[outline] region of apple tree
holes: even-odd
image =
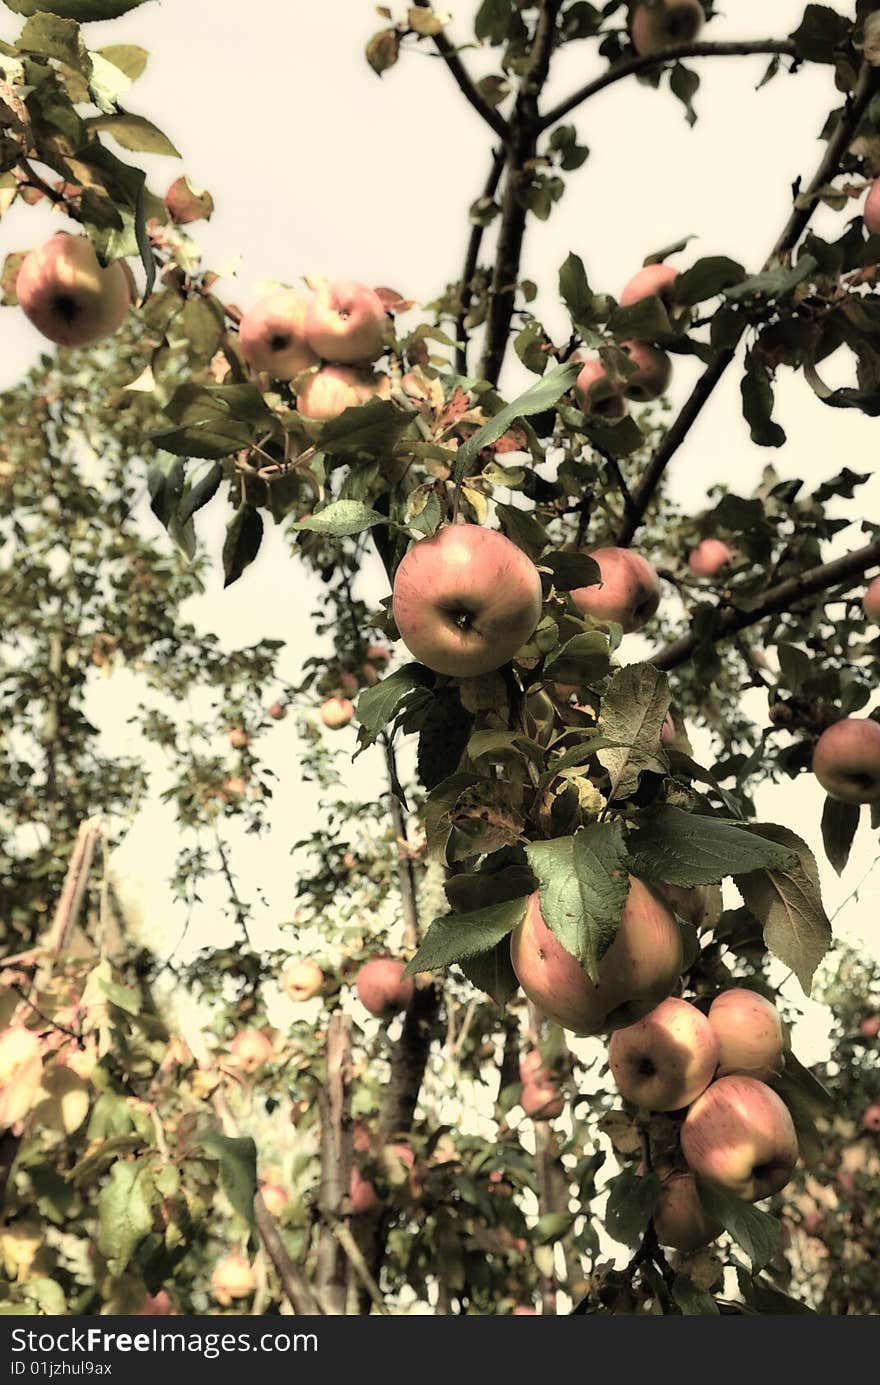
[[[49,200],[68,220],[47,245],[6,259],[5,294],[64,351],[4,403],[5,525],[29,565],[28,602],[14,589],[7,630],[21,663],[11,692],[13,808],[4,870],[20,954],[9,963],[4,1064],[9,1215],[3,1246],[17,1305],[205,1311],[211,1299],[232,1311],[389,1312],[428,1302],[439,1312],[684,1313],[840,1311],[791,1273],[782,1238],[834,1116],[840,1068],[820,1082],[792,1053],[774,960],[809,989],[834,940],[810,847],[787,826],[755,820],[754,791],[762,781],[813,774],[827,794],[821,830],[829,863],[842,871],[863,811],[878,827],[880,719],[870,706],[878,675],[880,529],[858,507],[867,474],[842,466],[810,492],[768,468],[753,495],[719,482],[708,506],[688,514],[666,494],[667,475],[723,376],[740,374],[743,435],[771,450],[786,442],[773,391],[781,370],[799,372],[824,406],[876,415],[880,6],[860,0],[851,16],[811,3],[792,35],[715,42],[713,5],[696,0],[482,2],[473,37],[498,63],[477,82],[435,10],[415,3],[369,39],[365,58],[387,84],[413,47],[432,50],[487,128],[488,161],[459,274],[421,311],[412,297],[437,287],[292,279],[245,311],[223,300],[189,230],[214,203],[184,178],[156,197],[130,154],[177,153],[167,134],[126,105],[146,55],[129,44],[90,50],[87,22],[137,9],[138,0],[6,3],[26,20],[2,59],[2,202]],[[768,56],[765,80],[782,92],[804,64],[831,65],[841,102],[826,116],[818,167],[803,174],[762,265],[652,246],[619,297],[590,280],[587,246],[576,245],[557,272],[571,330],[554,341],[521,268],[524,237],[552,215],[589,154],[571,118],[602,90],[638,79],[696,119],[701,69],[750,53]],[[144,775],[137,763],[94,761],[83,674],[121,651],[168,700],[208,685],[213,722],[148,705],[142,731],[177,766],[171,792],[185,837],[174,882],[195,903],[203,878],[219,871],[242,939],[177,969],[174,1004],[163,1005],[166,967],[122,928],[116,972],[104,944],[71,950],[72,927],[87,896],[100,931],[112,915],[111,882],[92,868],[95,810],[118,814]],[[266,641],[229,659],[180,620],[178,604],[201,570],[194,525],[206,509],[227,517],[220,561],[227,586],[263,558],[269,525],[322,586],[316,627],[327,652],[268,702],[277,650]],[[254,948],[221,823],[243,813],[256,834],[269,827],[272,781],[252,737],[291,707],[303,717],[301,776],[321,786],[329,829],[299,841],[291,960]],[[352,804],[327,740],[351,724],[378,777],[372,803]],[[595,58],[597,75],[552,107],[545,98],[554,59],[570,46]],[[274,1031],[266,1007],[278,980],[297,1003],[321,999],[320,1015]],[[679,358],[699,361],[697,384],[671,418],[661,407]],[[135,491],[145,485],[169,543],[142,539]],[[831,389],[825,365],[841,346],[856,360],[852,384]],[[37,821],[39,874],[23,881],[21,829]],[[841,213],[836,239],[810,229],[820,203]],[[83,442],[107,472],[97,493],[83,471]],[[361,593],[378,570],[389,595],[375,608]],[[242,762],[232,768],[210,741],[220,728]],[[766,722],[755,722],[744,688],[767,694]],[[827,551],[849,526],[862,531],[847,552]],[[53,926],[34,925],[56,900]]]

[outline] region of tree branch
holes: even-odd
[[[539,132],[543,132],[600,91],[629,76],[637,76],[686,58],[734,56],[746,56],[754,54],[772,54],[798,58],[796,47],[790,39],[719,42],[694,42],[673,46],[654,54],[629,58],[617,64],[601,76],[584,85],[563,101],[540,117],[538,125]]]
[[[346,1304],[346,1280],[344,1247],[334,1229],[348,1195],[352,1158],[352,1146],[350,1106],[351,1066],[351,1018],[338,1009],[331,1014],[328,1028],[326,1053],[327,1081],[319,1085],[321,1179],[318,1197],[318,1207],[325,1224],[318,1245],[315,1286],[331,1313],[344,1316]]]
[[[460,374],[467,375],[467,357],[469,338],[465,323],[472,300],[472,283],[478,267],[479,254],[486,227],[480,223],[471,227],[460,284],[459,303],[456,319],[456,368]],[[505,150],[501,148],[494,151],[490,173],[483,188],[482,199],[493,198],[498,186],[505,163]]]
[[[633,506],[624,518],[617,540],[618,546],[627,546],[642,523],[646,511],[670,461],[682,443],[734,357],[747,325],[744,320],[739,326],[736,343],[720,351],[698,380],[694,390],[651,458],[633,498]],[[834,176],[863,114],[878,86],[877,70],[865,62],[860,70],[855,90],[826,148],[817,170],[806,191],[799,195],[796,205],[765,263],[765,269],[789,257],[812,216],[819,192]]]
[[[863,548],[786,580],[767,590],[754,606],[748,609],[730,609],[720,612],[713,631],[700,635],[693,631],[660,649],[649,661],[658,669],[667,671],[685,662],[702,643],[713,644],[725,639],[769,616],[790,610],[797,603],[818,593],[862,576],[866,570],[880,563],[880,539]]]
[[[529,176],[527,166],[537,153],[538,99],[547,79],[556,31],[556,19],[562,0],[543,0],[536,25],[531,62],[522,82],[506,138],[506,174],[501,218],[489,302],[487,326],[479,375],[493,384],[497,384],[507,347],[515,300],[527,213],[527,208],[520,196],[520,186]]]
[[[432,37],[434,45],[448,68],[459,89],[476,112],[500,138],[505,139],[507,134],[507,123],[503,116],[485,101],[463,64],[454,45],[442,30]],[[431,0],[415,0],[415,5],[420,8],[431,8]]]

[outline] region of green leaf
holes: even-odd
[[[572,387],[580,369],[579,363],[566,362],[553,368],[523,394],[506,406],[486,424],[464,442],[458,451],[453,478],[458,481],[468,474],[480,451],[498,440],[516,421],[553,407],[562,396]]]
[[[771,1078],[769,1083],[787,1105],[795,1125],[801,1158],[808,1168],[820,1160],[825,1148],[826,1136],[817,1126],[818,1119],[826,1121],[834,1115],[834,1100],[831,1095],[809,1069],[803,1066],[790,1050],[785,1055],[785,1065],[782,1073]]]
[[[753,829],[730,819],[689,813],[679,807],[665,806],[645,820],[629,838],[629,856],[632,873],[646,879],[688,887],[721,882],[726,876],[786,865],[795,859],[791,848],[775,839],[767,828]]]
[[[720,1311],[713,1297],[707,1292],[697,1289],[690,1278],[685,1273],[677,1272],[672,1285],[672,1296],[674,1301],[684,1315],[719,1315]]]
[[[849,38],[851,20],[826,5],[808,4],[800,25],[791,35],[801,59],[819,63],[831,63],[835,61],[835,48]]]
[[[841,874],[847,863],[855,834],[859,824],[861,814],[860,805],[843,803],[827,795],[822,815],[821,827],[826,856],[837,874]]]
[[[102,21],[119,17],[140,6],[146,0],[2,0],[7,8],[19,15],[32,16],[39,12],[44,12],[82,22]]]
[[[693,104],[693,100],[700,86],[700,79],[697,73],[687,68],[682,63],[676,63],[670,74],[670,90],[681,102],[685,108],[687,122],[691,127],[696,123],[697,115]]]
[[[610,667],[610,652],[607,635],[597,630],[578,634],[550,654],[545,661],[543,672],[545,677],[557,682],[566,683],[584,687],[593,686],[606,678]]]
[[[121,113],[103,114],[87,119],[85,125],[91,131],[103,131],[111,136],[123,148],[131,151],[180,158],[180,153],[166,135],[148,119],[131,113]]]
[[[739,302],[754,296],[759,296],[771,299],[778,299],[793,291],[795,287],[814,273],[818,267],[818,263],[814,257],[804,253],[793,267],[778,266],[745,279],[725,291],[726,298],[733,302]]]
[[[254,560],[259,550],[263,534],[263,520],[258,510],[249,505],[242,505],[229,522],[222,550],[222,560],[224,575],[224,588],[234,583]]]
[[[98,1223],[98,1249],[110,1263],[112,1274],[120,1276],[128,1265],[137,1246],[152,1231],[152,1215],[153,1189],[152,1176],[146,1159],[129,1161],[119,1160],[111,1167],[108,1180],[99,1193],[97,1201]]]
[[[257,1190],[257,1153],[255,1141],[250,1137],[228,1137],[216,1132],[211,1132],[202,1139],[202,1148],[219,1159],[221,1187],[233,1208],[247,1224],[252,1234],[256,1233],[254,1214],[254,1200]]]
[[[605,1229],[612,1238],[629,1247],[638,1246],[651,1218],[661,1190],[660,1180],[655,1173],[641,1178],[632,1167],[628,1166],[607,1184],[609,1193],[605,1216]]]
[[[598,964],[616,936],[629,888],[622,823],[617,821],[589,824],[571,836],[527,844],[526,852],[529,865],[539,883],[541,913],[545,922],[565,949],[580,961],[594,983],[598,981]]]
[[[816,1315],[815,1310],[786,1294],[765,1279],[759,1277],[753,1278],[742,1269],[738,1268],[737,1273],[738,1284],[746,1305],[756,1313],[763,1315],[781,1316],[786,1315]]]
[[[593,558],[586,554],[557,551],[549,554],[542,558],[539,566],[550,570],[556,590],[568,591],[599,584],[601,580],[601,572],[599,566]]]
[[[258,389],[254,385],[206,386],[192,382],[179,386],[163,410],[178,427],[154,433],[151,438],[166,450],[180,456],[210,459],[222,458],[247,446],[253,441],[257,428],[272,430],[275,425],[275,418],[266,405]]]
[[[583,262],[579,256],[570,252],[559,271],[559,292],[569,312],[573,324],[588,322],[593,302],[593,295],[589,285]]]
[[[324,423],[320,433],[320,447],[325,453],[336,456],[362,455],[372,458],[383,458],[393,449],[398,440],[411,424],[413,416],[386,400],[372,399],[365,403],[345,409],[339,416]]]
[[[703,257],[681,275],[675,284],[674,292],[675,302],[684,306],[694,306],[716,296],[726,289],[740,282],[746,275],[742,265],[725,256]]]
[[[25,22],[18,40],[18,50],[61,61],[88,78],[90,71],[90,61],[77,24],[73,20],[61,18],[47,13],[39,13]]]
[[[375,686],[365,689],[359,694],[356,706],[358,723],[370,739],[375,739],[385,726],[405,708],[413,705],[414,700],[421,704],[429,699],[435,676],[418,663],[409,663],[378,682]]]
[[[420,971],[440,970],[453,963],[460,962],[490,951],[522,922],[525,913],[526,899],[521,898],[488,906],[472,913],[442,916],[433,921],[417,953],[408,964],[404,974],[411,977]]]
[[[756,870],[747,874],[731,871],[745,904],[762,925],[766,945],[773,954],[794,972],[805,994],[809,995],[813,976],[818,965],[832,944],[831,926],[822,904],[816,862],[808,846],[787,828],[766,824],[743,828],[750,836],[754,833],[777,843],[787,853],[788,863],[781,867]]]
[[[315,532],[337,538],[361,533],[377,525],[392,525],[397,528],[390,519],[358,500],[341,499],[333,502],[306,519],[295,522],[290,527],[295,530]]]
[[[472,734],[467,745],[467,755],[472,760],[477,760],[483,757],[499,760],[509,755],[525,755],[538,763],[542,762],[545,754],[544,747],[524,734],[511,731],[482,730]]]
[[[781,1241],[781,1225],[778,1220],[750,1204],[698,1181],[699,1196],[703,1207],[710,1219],[719,1223],[725,1228],[750,1259],[753,1273],[757,1273],[777,1254]]]
[[[599,731],[618,745],[598,751],[598,759],[611,778],[611,800],[628,798],[637,791],[641,772],[665,773],[666,764],[661,747],[661,730],[669,707],[670,697],[667,676],[648,664],[637,664],[624,667],[615,673],[601,703]]]
[[[459,966],[466,977],[474,986],[488,994],[499,1005],[506,1006],[518,989],[519,983],[511,963],[509,944],[505,935],[493,948],[486,952],[459,962]]]
[[[140,1015],[142,1002],[141,994],[135,989],[110,980],[102,979],[100,983],[102,989],[114,1006],[133,1016]]]
[[[563,1212],[549,1212],[539,1217],[532,1236],[532,1244],[538,1246],[552,1244],[560,1240],[570,1232],[576,1218],[574,1214]]]
[[[783,429],[772,420],[774,394],[770,373],[753,350],[746,353],[745,370],[741,383],[741,390],[743,415],[750,428],[751,440],[759,446],[780,447],[786,442],[786,435]]]
[[[99,50],[99,55],[120,71],[132,82],[138,79],[143,73],[146,67],[149,56],[148,50],[136,45],[118,44],[104,47]]]
[[[616,308],[609,320],[608,327],[619,340],[635,340],[651,342],[668,337],[673,332],[665,305],[658,296],[652,295],[627,306]]]
[[[182,525],[187,524],[194,514],[212,499],[220,485],[223,475],[223,468],[220,462],[213,462],[202,476],[184,494],[177,507],[177,522]]]

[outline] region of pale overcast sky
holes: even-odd
[[[362,57],[367,37],[385,23],[366,0],[153,0],[116,23],[88,26],[89,44],[138,42],[153,52],[146,75],[131,91],[129,105],[161,125],[185,156],[183,161],[149,160],[151,182],[158,192],[181,171],[214,194],[217,209],[211,224],[193,229],[215,268],[241,261],[235,282],[222,285],[223,295],[247,305],[261,280],[324,272],[392,286],[423,302],[458,275],[467,232],[466,211],[485,179],[492,139],[425,44],[379,80]],[[698,237],[676,262],[685,265],[702,254],[727,253],[757,271],[789,213],[793,179],[811,176],[823,148],[818,139],[827,111],[838,102],[829,68],[807,67],[756,92],[767,59],[700,61],[699,124],[691,131],[677,100],[631,81],[618,84],[569,118],[593,153],[584,168],[568,177],[565,195],[547,223],[532,223],[522,272],[540,285],[539,312],[560,338],[568,330],[556,289],[556,271],[570,250],[583,257],[593,286],[616,293],[649,252],[691,233]],[[845,465],[864,469],[876,453],[879,424],[854,412],[823,408],[800,377],[781,379],[776,413],[790,437],[787,448],[772,453],[752,446],[739,413],[738,374],[732,370],[672,465],[674,496],[694,511],[702,505],[707,486],[722,480],[745,494],[768,462],[811,485]],[[269,634],[289,640],[288,673],[314,648],[307,618],[316,593],[276,541],[242,580],[224,593],[218,581],[191,613],[232,645]],[[841,882],[823,861],[819,828],[822,796],[810,778],[761,791],[758,810],[800,832],[818,853],[829,914],[854,889],[878,852],[865,821]],[[249,840],[238,858],[245,895],[258,879],[268,894],[264,938],[274,938],[274,923],[290,915],[287,847]],[[798,25],[802,0],[740,0],[706,30],[711,38],[785,36]],[[12,382],[43,344],[16,310],[0,313],[0,385]],[[880,870],[837,920],[839,933],[879,951]],[[285,746],[277,804],[286,825],[306,822],[309,802],[297,783],[295,748],[287,722],[272,733]],[[58,224],[47,211],[16,207],[0,227],[2,253],[36,244]],[[547,102],[558,100],[599,69],[588,43],[573,45],[557,62]],[[133,835],[128,861],[141,861],[147,835],[173,849],[174,838],[151,811]],[[126,701],[124,673],[102,683],[95,703],[106,711]],[[677,357],[672,400],[685,398],[699,367]],[[858,513],[879,514],[880,482],[876,478],[859,493]],[[456,3],[449,33],[464,36],[477,4]],[[220,502],[200,522],[200,532],[219,550]],[[839,217],[823,209],[814,223],[834,234],[841,230],[850,211]],[[170,916],[159,881],[148,881],[150,909]],[[476,74],[491,69],[495,52],[464,55]],[[0,37],[14,37],[18,22],[3,10]],[[373,578],[363,590],[374,601],[385,593]],[[361,783],[370,767],[365,756],[352,779]],[[505,381],[512,392],[519,382],[517,362]],[[292,599],[278,603],[276,591],[287,583]],[[339,743],[353,746],[353,732],[345,731]],[[850,16],[853,4],[833,6]]]

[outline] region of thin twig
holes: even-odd
[[[507,123],[503,116],[484,99],[468,73],[458,54],[458,50],[442,30],[432,37],[434,45],[469,104],[500,138],[506,138],[507,130]],[[415,5],[420,8],[431,8],[431,0],[415,0]]]
[[[386,1305],[376,1282],[370,1272],[362,1253],[349,1229],[341,1220],[326,1209],[322,1209],[321,1214],[332,1234],[338,1241],[359,1280],[379,1313],[383,1315],[391,1315]]]

